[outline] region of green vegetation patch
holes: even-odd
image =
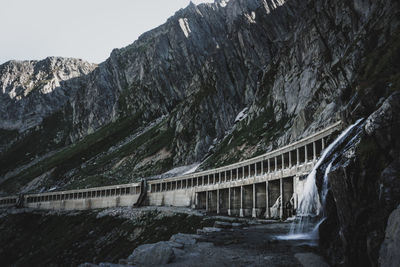
[[[54,172],[51,174],[55,177],[62,177],[63,174],[69,170],[80,165],[88,159],[106,150],[119,141],[132,134],[140,125],[140,120],[141,114],[139,113],[134,116],[125,118],[109,124],[94,133],[87,136],[80,141],[62,150],[51,157],[47,158],[28,168],[20,173],[16,176],[9,179],[0,185],[5,192],[14,192],[23,185],[29,182],[36,177],[55,168]]]
[[[218,146],[215,152],[207,160],[204,166],[213,167],[217,167],[233,163],[243,159],[241,151],[249,148],[253,148],[257,146],[257,148],[254,153],[248,156],[248,158],[260,155],[267,152],[263,148],[267,143],[271,142],[281,135],[284,131],[288,118],[283,118],[279,121],[276,121],[274,117],[273,108],[269,107],[246,125],[246,121],[242,121],[240,127],[222,141]]]

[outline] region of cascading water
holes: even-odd
[[[292,223],[289,234],[284,236],[278,236],[278,239],[291,240],[299,240],[306,239],[310,240],[314,239],[318,239],[318,229],[320,225],[325,219],[323,213],[326,203],[326,198],[328,191],[328,176],[334,162],[340,154],[336,153],[335,152],[339,146],[343,145],[344,142],[347,142],[344,150],[347,150],[357,140],[361,132],[360,128],[360,124],[363,119],[360,119],[345,130],[325,149],[320,158],[306,179],[302,197],[299,202],[299,206],[297,212],[297,217],[296,221]],[[321,202],[320,200],[316,183],[317,171],[323,164],[328,167],[325,168],[321,193]],[[315,223],[316,218],[320,218],[320,220]],[[350,136],[352,138],[348,140]],[[329,160],[327,164],[325,162]]]

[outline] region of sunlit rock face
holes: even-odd
[[[40,61],[10,61],[0,66],[0,129],[16,130],[23,132],[30,128],[39,125],[45,117],[60,109],[74,92],[79,88],[72,86],[72,80],[90,73],[96,65],[77,59],[49,57]],[[70,85],[67,85],[67,80]]]

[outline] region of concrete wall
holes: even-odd
[[[137,193],[133,195],[128,195],[96,198],[82,199],[61,200],[57,201],[50,201],[31,203],[27,203],[26,206],[30,208],[45,209],[70,210],[79,210],[92,209],[113,207],[124,206],[132,206],[137,200],[139,196]]]
[[[195,202],[195,192],[194,188],[189,188],[185,189],[181,189],[169,191],[157,192],[148,193],[147,195],[148,205],[155,206],[173,206],[190,207],[194,206]]]

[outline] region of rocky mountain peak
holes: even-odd
[[[12,60],[0,65],[0,88],[1,92],[0,99],[0,113],[1,123],[0,127],[4,129],[17,129],[22,131],[38,124],[42,118],[60,108],[63,103],[68,99],[67,95],[72,92],[66,92],[62,82],[89,74],[96,68],[96,64],[92,64],[79,59],[55,57],[49,57],[43,60],[21,61]]]

